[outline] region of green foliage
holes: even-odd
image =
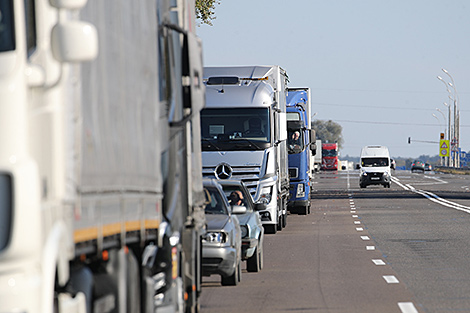
[[[326,121],[322,120],[314,120],[311,126],[316,132],[316,137],[322,141],[322,143],[337,143],[340,150],[344,141],[342,135],[342,126],[339,124],[331,120]]]
[[[215,12],[215,6],[216,4],[220,4],[220,0],[196,0],[195,3],[196,14],[196,18],[202,22],[200,23],[206,24],[212,26],[212,20],[216,19]]]

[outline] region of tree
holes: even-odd
[[[342,126],[339,124],[331,120],[326,121],[322,120],[314,120],[311,126],[316,132],[316,137],[324,143],[337,143],[340,150],[344,141],[342,135]]]
[[[216,4],[220,4],[220,0],[196,0],[195,3],[196,14],[196,18],[200,20],[203,24],[206,24],[212,26],[212,20],[216,19],[215,14],[215,6]]]

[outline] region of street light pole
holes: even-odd
[[[445,102],[444,103],[444,104],[447,108],[448,106],[448,135],[447,139],[450,140],[451,136],[451,106]],[[451,167],[451,161],[450,154],[447,158],[447,166]]]
[[[451,107],[449,104],[449,135],[448,139],[451,143],[452,151],[454,146],[452,142],[456,143],[453,137],[455,137],[455,105],[454,106],[454,125],[452,128],[451,125]],[[454,99],[452,97],[452,93],[447,82],[440,76],[437,76],[438,80],[442,81],[445,84],[447,92],[450,94],[448,96],[450,100],[451,100],[455,103]],[[455,158],[455,154],[454,152],[454,157],[453,159],[449,154],[448,161],[449,159],[448,166],[451,167],[456,165],[456,164],[454,159]],[[448,105],[445,102],[446,106]]]
[[[455,85],[454,79],[446,69],[442,68],[442,71],[450,78],[452,83],[448,83],[449,86],[453,88],[454,92],[454,99],[453,97],[454,103],[454,136],[453,140],[455,141],[455,146],[454,161],[455,167],[460,167],[460,159],[459,148],[460,140],[459,136],[460,130],[460,125],[459,121],[460,117],[459,102],[459,98]]]

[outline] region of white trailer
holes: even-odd
[[[75,0],[1,0],[0,5],[0,288],[0,312],[156,312],[196,311],[200,288],[200,239],[204,223],[200,143],[199,112],[203,105],[201,46],[195,35],[194,3],[190,1],[101,0],[97,1]]]
[[[322,141],[317,139],[316,142],[316,153],[314,156],[314,170],[315,172],[319,172],[321,168],[322,160]]]

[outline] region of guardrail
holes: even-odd
[[[470,168],[458,168],[442,166],[435,166],[434,169],[435,172],[445,173],[454,174],[466,175],[470,175]]]

